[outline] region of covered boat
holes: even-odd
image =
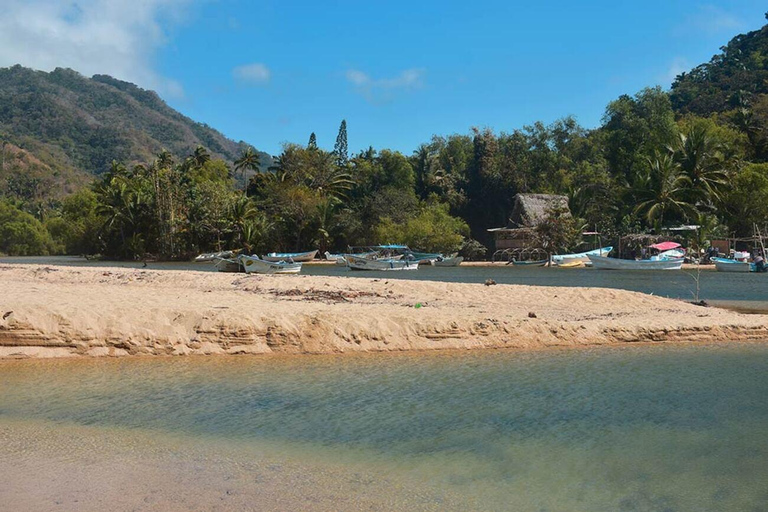
[[[594,268],[602,269],[623,270],[678,270],[682,268],[684,258],[650,260],[629,260],[593,255],[588,256]]]
[[[213,261],[217,259],[228,258],[230,259],[234,257],[234,251],[220,251],[222,252],[210,253],[204,253],[199,255],[194,258],[193,262],[206,262]]]
[[[307,262],[313,260],[319,250],[295,253],[269,253],[261,259],[270,262],[289,261],[291,260],[295,262]]]
[[[714,257],[710,259],[715,263],[716,271],[725,272],[736,272],[740,273],[751,272],[756,272],[755,264],[748,261],[739,261],[734,259]]]
[[[239,260],[243,267],[246,273],[271,274],[295,274],[300,272],[302,267],[302,263],[281,261],[279,262],[272,262],[260,259],[256,256],[239,255]]]
[[[557,265],[562,265],[568,263],[577,261],[581,262],[585,262],[589,261],[588,255],[607,256],[613,249],[612,245],[606,247],[598,248],[593,250],[577,253],[558,255],[552,256],[552,262]]]
[[[418,269],[418,262],[402,259],[395,259],[389,258],[379,259],[375,259],[363,257],[359,257],[355,255],[347,254],[345,257],[348,267],[352,270],[364,270],[387,271],[414,270]]]

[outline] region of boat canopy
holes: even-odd
[[[660,251],[665,251],[675,249],[681,247],[681,244],[675,242],[667,241],[668,242],[663,242],[651,245],[649,246]]]

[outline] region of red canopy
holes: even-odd
[[[656,249],[660,251],[665,251],[681,247],[681,244],[675,242],[667,241],[668,242],[663,242],[656,244],[651,245],[650,247]]]

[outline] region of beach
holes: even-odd
[[[386,273],[372,274],[369,279],[322,276],[266,276],[185,271],[2,264],[0,270],[3,293],[0,299],[0,358],[154,355],[258,354],[311,354],[421,350],[569,347],[637,342],[683,342],[768,340],[768,324],[764,315],[747,315],[634,292],[613,289],[412,281],[388,279]]]

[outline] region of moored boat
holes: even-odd
[[[463,262],[464,258],[461,256],[454,256],[448,257],[440,257],[432,261],[433,266],[447,267],[452,267],[459,266]]]
[[[337,266],[346,266],[347,263],[346,260],[342,254],[333,254],[328,251],[324,253],[326,260],[330,261],[334,261]]]
[[[539,260],[523,261],[512,260],[511,263],[515,266],[545,266],[549,262],[548,258],[543,260]]]
[[[226,258],[216,258],[212,261],[215,267],[219,272],[230,272],[235,273],[244,271],[242,265],[238,259]]]
[[[295,262],[307,262],[313,260],[317,254],[318,250],[303,252],[295,253],[269,253],[261,258],[264,261],[271,262],[288,261],[292,260]]]
[[[552,255],[552,262],[557,265],[562,265],[566,263],[578,261],[586,263],[585,262],[589,261],[589,255],[606,256],[614,249],[611,245],[606,247],[598,248],[593,250],[577,253],[558,255]]]
[[[588,255],[589,259],[593,267],[599,269],[624,270],[678,270],[682,268],[684,258],[650,260],[629,260],[593,255]]]
[[[373,259],[347,254],[345,257],[348,267],[352,270],[364,270],[387,271],[414,270],[418,269],[418,262],[402,259],[394,259],[390,258],[380,259]]]
[[[714,257],[710,259],[715,263],[716,270],[722,272],[734,272],[743,273],[756,271],[755,264],[748,261],[739,261],[734,259]]]
[[[279,262],[272,262],[261,259],[255,256],[240,255],[238,259],[246,273],[273,274],[292,274],[299,273],[302,267],[302,263],[281,261]]]
[[[199,255],[194,258],[193,262],[207,262],[215,260],[215,259],[228,258],[230,259],[234,257],[234,251],[221,251],[214,253],[204,253]]]

